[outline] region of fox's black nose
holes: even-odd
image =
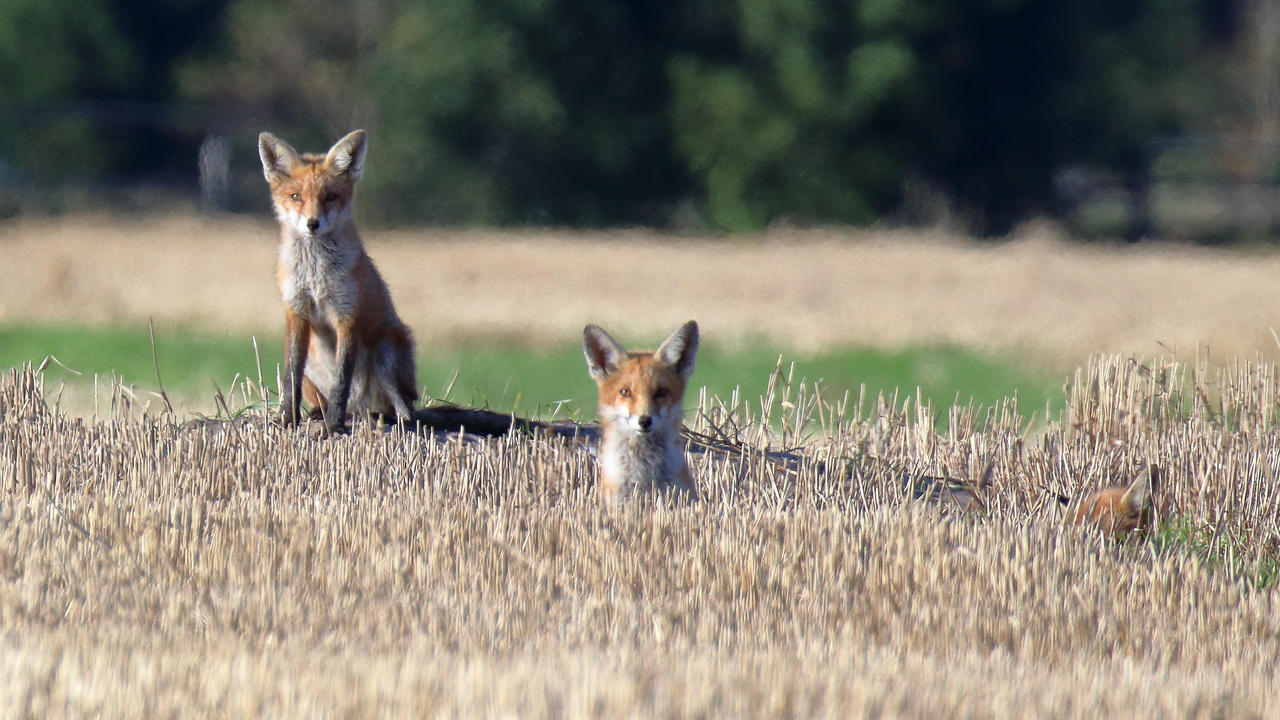
[[[317,218],[309,218],[307,221],[308,230],[312,232],[316,231],[320,224],[320,220]]]
[[[640,429],[645,431],[649,430],[652,424],[652,417],[649,415],[640,415],[637,421]]]

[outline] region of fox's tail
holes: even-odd
[[[401,393],[400,389],[393,379],[384,374],[379,374],[378,380],[379,388],[384,395],[389,399],[397,419],[401,421],[408,421],[413,419],[412,410]]]

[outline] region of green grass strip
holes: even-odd
[[[971,401],[985,406],[1019,392],[1024,413],[1043,410],[1050,399],[1056,409],[1062,407],[1061,380],[1008,359],[954,347],[920,347],[889,351],[850,347],[813,354],[796,354],[762,340],[746,348],[728,349],[704,338],[698,359],[690,401],[700,386],[725,399],[739,386],[744,399],[754,402],[764,392],[780,353],[788,366],[795,362],[795,379],[820,380],[831,400],[848,389],[855,397],[864,383],[869,401],[881,390],[889,394],[900,388],[902,399],[914,398],[916,386],[938,408]],[[418,344],[418,383],[439,399],[453,382],[447,398],[460,404],[547,418],[556,408],[564,415],[585,419],[595,418],[596,391],[587,374],[577,338],[552,348],[532,349],[518,344],[469,340],[462,344]],[[85,374],[78,377],[52,365],[46,372],[52,381],[93,384],[93,373],[104,379],[114,374],[144,390],[157,389],[147,326],[83,327],[13,324],[0,326],[0,369],[40,361],[49,355]],[[257,379],[258,371],[252,340],[248,334],[219,334],[172,327],[156,327],[156,351],[165,388],[170,394],[212,399],[215,383],[225,391],[236,375]],[[274,389],[277,368],[282,359],[279,334],[257,337],[264,380]]]

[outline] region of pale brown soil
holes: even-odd
[[[727,344],[757,341],[778,345],[781,352],[857,344],[881,347],[940,343],[1020,353],[1063,368],[1074,367],[1092,352],[1193,355],[1198,343],[1219,358],[1277,354],[1271,331],[1280,312],[1280,252],[1237,252],[1178,246],[1084,246],[1060,242],[1049,230],[1038,227],[1009,242],[983,244],[930,231],[773,231],[747,238],[677,237],[638,231],[606,232],[413,230],[365,233],[370,253],[389,282],[399,311],[422,342],[501,338],[537,343],[574,341],[586,322],[596,322],[624,336],[658,340],[683,320],[697,318],[707,340]],[[278,330],[282,321],[274,274],[275,232],[273,221],[191,215],[128,220],[114,217],[16,221],[0,226],[0,263],[8,277],[0,286],[0,320],[110,323],[156,322],[268,333]]]

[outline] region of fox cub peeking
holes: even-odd
[[[282,421],[287,425],[298,423],[302,398],[312,407],[311,417],[323,417],[329,432],[344,432],[348,408],[409,419],[417,396],[411,333],[395,312],[387,286],[366,253],[355,225],[352,207],[356,185],[361,176],[367,148],[365,131],[357,130],[340,139],[325,155],[301,154],[268,131],[259,136],[259,153],[280,228],[278,280],[285,307],[285,387],[281,402]]]
[[[599,414],[603,435],[599,453],[600,485],[602,494],[609,503],[619,503],[639,492],[674,489],[695,498],[696,492],[686,464],[681,436],[683,421],[682,399],[693,371],[699,338],[697,323],[689,321],[669,336],[655,352],[629,352],[599,327],[589,324],[584,330],[583,348],[589,373],[599,387]]]
[[[1110,487],[1095,492],[1088,496],[1075,508],[1070,517],[1072,524],[1079,526],[1086,525],[1097,527],[1107,533],[1117,535],[1127,535],[1136,531],[1144,531],[1151,526],[1153,511],[1152,495],[1159,482],[1159,470],[1154,466],[1148,465],[1128,487]]]

